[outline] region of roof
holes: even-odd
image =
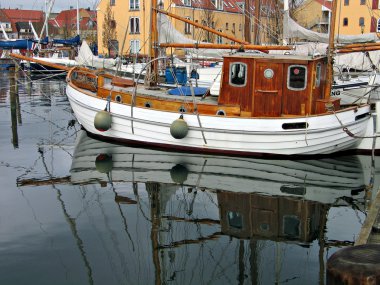
[[[323,6],[324,6],[330,10],[332,9],[332,1],[326,0],[313,0],[319,3]]]
[[[72,26],[72,27],[76,26],[77,20],[77,10],[75,9],[72,9],[68,10],[64,10],[60,12],[54,20],[49,20],[49,23],[59,28],[67,26]],[[81,8],[80,10],[79,8],[80,20],[80,29],[86,30],[90,29],[88,23],[91,21],[96,23],[96,11],[92,11],[87,9]],[[96,29],[96,24],[95,26],[91,29]]]
[[[12,29],[13,32],[17,32],[16,26],[16,22],[30,22],[28,21],[35,22],[43,22],[44,20],[44,15],[43,11],[39,10],[31,10],[11,9],[0,9],[1,13],[5,15],[6,18],[8,18],[10,23],[11,23]]]

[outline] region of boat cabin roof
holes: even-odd
[[[231,54],[224,55],[224,59],[231,58],[235,58],[234,59],[238,58],[242,58],[249,59],[247,58],[258,59],[266,59],[275,61],[278,60],[290,60],[295,62],[298,61],[311,61],[320,60],[321,58],[325,58],[328,56],[324,55],[313,56],[311,55],[306,55],[284,54],[269,54],[261,52],[256,52],[258,51],[252,52],[249,51],[245,52],[239,52]]]

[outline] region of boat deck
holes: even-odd
[[[168,94],[169,88],[163,87],[153,88],[149,88],[141,85],[139,85],[137,89],[137,95],[147,97],[158,99],[167,99],[173,101],[184,102],[189,102],[195,100],[196,103],[210,104],[214,105],[218,105],[218,97],[208,95],[204,97],[202,96],[196,96],[174,95]],[[124,93],[131,93],[135,92],[135,87],[121,87],[112,85],[109,83],[105,83],[103,88],[114,91]]]

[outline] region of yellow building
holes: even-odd
[[[335,34],[350,35],[355,35],[363,33],[374,33],[380,31],[380,12],[378,8],[378,0],[369,1],[365,0],[338,0],[335,30]],[[332,1],[326,0],[307,0],[297,9],[293,13],[294,19],[305,28],[320,32],[327,32],[329,27],[330,13],[332,6]]]
[[[102,32],[104,20],[108,5],[110,5],[114,18],[116,27],[117,37],[115,44],[118,48],[118,53],[127,54],[139,52],[137,53],[145,55],[149,53],[149,37],[151,33],[150,20],[151,2],[138,0],[101,0],[97,9],[98,31],[98,48],[100,54],[108,54],[107,48],[103,46]],[[242,40],[245,38],[244,29],[245,24],[244,13],[244,0],[209,0],[205,1],[183,0],[178,0],[170,1],[170,6],[168,0],[164,0],[160,4],[162,9],[174,14],[184,17],[193,21],[213,28],[234,37]],[[196,28],[179,20],[171,19],[175,29],[192,39],[201,42],[207,42],[228,44],[232,43],[231,40],[225,39],[206,32],[199,28]],[[253,38],[254,20],[249,25],[249,34],[251,39]],[[260,36],[262,42],[268,42],[268,33],[262,33]],[[250,19],[253,19],[254,10],[251,6],[249,10]],[[271,17],[267,15],[262,19],[262,22],[268,21]],[[268,5],[260,4],[269,11]],[[125,37],[124,47],[122,45]]]

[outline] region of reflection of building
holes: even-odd
[[[318,237],[321,223],[321,217],[325,212],[324,210],[325,206],[317,202],[278,196],[271,196],[254,193],[241,193],[219,192],[218,195],[222,233],[241,238],[262,238],[276,240],[296,240],[302,242],[310,242]]]

